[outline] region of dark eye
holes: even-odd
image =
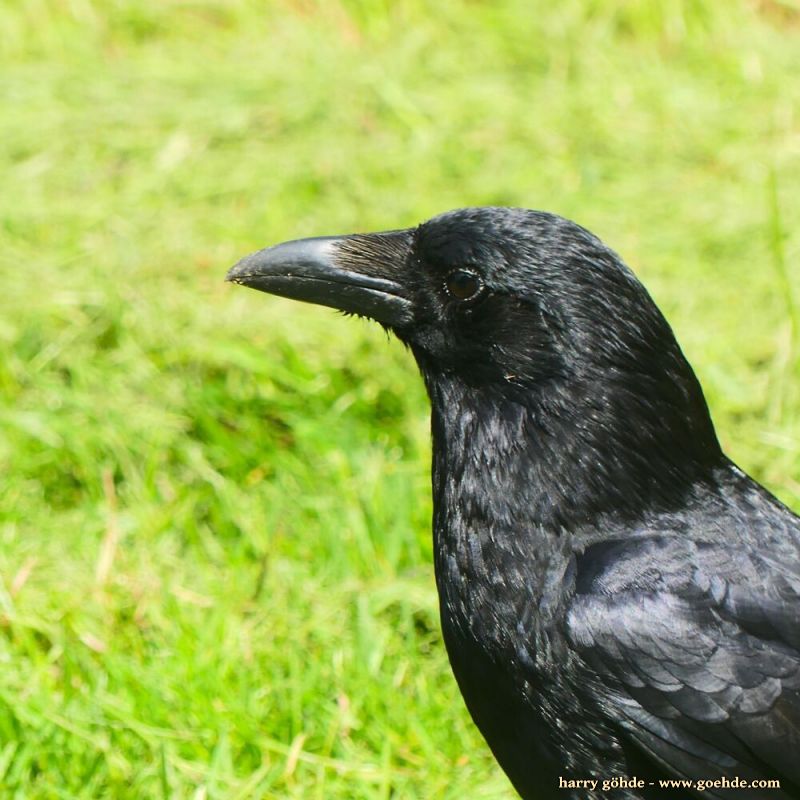
[[[480,277],[474,273],[464,270],[456,270],[448,275],[446,281],[446,289],[451,296],[458,300],[468,300],[477,296],[483,288],[483,283]]]

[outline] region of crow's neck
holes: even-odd
[[[689,395],[692,404],[682,407],[673,398],[660,404],[658,394],[640,401],[635,395],[618,397],[614,386],[574,383],[537,392],[506,392],[504,386],[471,386],[457,376],[431,372],[422,367],[432,404],[433,476],[438,535],[447,535],[446,528],[480,524],[517,531],[539,531],[539,535],[582,530],[601,524],[634,524],[651,514],[678,509],[699,485],[713,482],[714,471],[726,461],[718,444],[699,385]]]

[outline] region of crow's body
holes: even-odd
[[[690,790],[665,791],[658,779],[780,781],[780,789],[709,787],[703,797],[800,799],[800,520],[722,455],[701,390],[660,311],[618,257],[588,232],[564,219],[537,212],[489,208],[451,212],[410,231],[294,242],[259,252],[234,267],[229,278],[261,289],[366,314],[391,328],[413,349],[432,402],[435,565],[444,638],[453,669],[471,714],[507,774],[523,798],[685,798]],[[644,787],[602,790],[603,779],[644,779]],[[595,789],[565,787],[586,779],[599,781]]]
[[[543,525],[539,490],[560,467],[547,458],[546,432],[516,408],[501,416],[482,414],[471,390],[448,391],[447,402],[434,404],[449,420],[434,412],[435,559],[444,637],[454,672],[473,718],[522,797],[528,798],[565,797],[558,778],[639,777],[657,783],[659,777],[780,779],[787,797],[798,797],[797,727],[800,716],[800,646],[797,518],[724,458],[705,481],[693,484],[675,505],[629,521],[608,513],[591,524]],[[610,797],[670,797],[661,786],[648,787],[635,791],[615,790]],[[766,790],[735,790],[730,796],[760,799]],[[472,420],[469,426],[451,424],[454,415]],[[573,797],[599,797],[603,793],[575,791]],[[790,714],[788,726],[779,719],[779,710]],[[487,474],[499,482],[487,492]]]

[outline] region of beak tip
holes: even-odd
[[[295,240],[265,248],[246,255],[230,268],[225,277],[225,282],[246,286],[254,286],[254,280],[271,275],[279,275],[286,270],[320,262],[330,256],[332,246],[336,237],[315,237],[310,239]]]
[[[234,266],[229,269],[225,276],[225,282],[232,283],[239,285],[246,285],[246,279],[247,274],[251,273],[253,269],[248,269],[249,263],[252,257],[253,256],[246,256],[238,261]]]

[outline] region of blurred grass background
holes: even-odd
[[[20,798],[511,798],[512,792],[467,718],[440,642],[431,564],[427,402],[410,357],[375,326],[222,284],[226,267],[252,249],[297,236],[408,226],[453,206],[503,204],[554,210],[596,231],[634,267],[662,306],[699,373],[727,452],[796,509],[800,506],[800,277],[800,6],[791,0],[566,0],[562,2],[373,0],[5,0],[0,15],[0,796]]]

